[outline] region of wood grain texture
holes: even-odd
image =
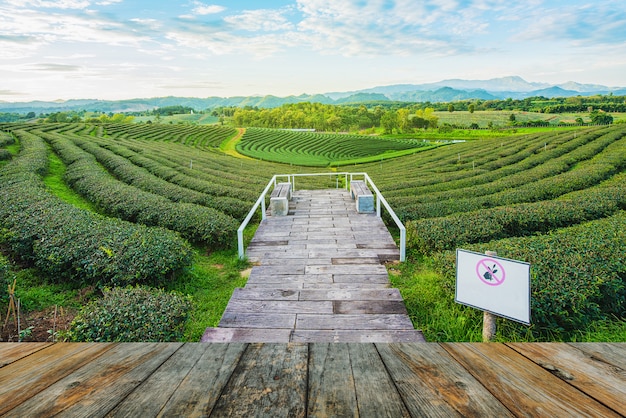
[[[308,346],[303,344],[289,344],[285,345],[267,344],[250,344],[244,353],[232,376],[212,412],[217,416],[261,416],[304,417],[306,413]]]
[[[61,413],[71,416],[103,416],[115,407],[119,401],[129,393],[161,365],[174,352],[180,347],[181,343],[127,343],[125,344],[115,344],[102,354],[67,376],[57,381],[25,402],[10,411],[13,416],[50,416]],[[96,346],[106,347],[106,344]]]
[[[58,343],[41,349],[42,345],[35,343],[19,344],[28,355],[20,358],[28,360],[13,363],[0,369],[0,396],[3,400],[0,404],[0,415],[22,404],[54,384],[100,356],[112,348],[113,344],[79,343]],[[19,376],[19,380],[11,379],[12,376]]]
[[[308,377],[308,408],[307,412],[309,417],[358,417],[358,411],[355,386],[352,371],[349,349],[347,345],[342,343],[332,344],[317,343],[310,345],[309,352]]]
[[[531,362],[526,358],[506,345],[499,344],[447,343],[441,345],[479,381],[484,387],[497,396],[502,403],[515,415],[532,417],[541,416],[568,416],[615,417],[620,416],[608,408],[598,403],[588,396],[535,363]]]
[[[505,406],[478,381],[458,363],[438,344],[375,344],[388,371],[412,416],[450,417],[454,416],[499,417],[512,416]]]
[[[0,367],[1,368],[13,362],[51,345],[53,343],[42,342],[37,343],[30,343],[26,344],[20,343],[0,343]]]
[[[550,343],[538,343],[534,344],[510,343],[509,346],[535,363],[567,383],[590,395],[595,399],[622,415],[626,416],[626,370],[618,365],[608,362],[595,354],[584,351],[585,345],[578,344],[574,345]]]

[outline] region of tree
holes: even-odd
[[[448,112],[454,112],[455,108],[453,104],[449,104],[448,107]]]
[[[591,123],[594,124],[612,124],[613,122],[613,116],[604,112],[595,110],[597,111],[590,112]]]
[[[393,133],[393,129],[397,127],[397,123],[398,119],[396,111],[391,110],[386,112],[381,116],[380,123],[384,129],[384,133],[388,134]]]
[[[468,108],[469,113],[473,114],[475,110],[475,106],[473,103],[469,105]]]

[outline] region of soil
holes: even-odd
[[[44,342],[53,341],[53,328],[57,332],[57,336],[54,341],[58,341],[62,340],[58,336],[59,331],[66,331],[75,316],[76,312],[58,308],[55,316],[55,307],[50,308],[42,311],[34,311],[24,315],[20,318],[20,329],[23,330],[23,337],[21,341],[26,342]],[[2,322],[0,322],[0,342],[19,342],[19,334],[12,315],[9,319],[5,328],[6,312],[1,312],[2,318]],[[25,331],[30,327],[30,331]]]

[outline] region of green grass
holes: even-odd
[[[44,178],[44,182],[49,191],[67,203],[71,204],[79,208],[94,212],[98,212],[93,204],[71,189],[64,181],[64,176],[66,168],[64,164],[57,155],[51,152],[49,155],[49,169],[48,173]]]
[[[87,300],[81,300],[80,291],[79,287],[73,286],[69,283],[54,283],[42,276],[36,268],[28,268],[16,271],[13,276],[16,280],[15,296],[20,299],[21,309],[26,312],[42,310],[56,305],[65,308],[71,308],[78,309]],[[89,295],[90,292],[83,292]]]
[[[241,271],[247,267],[247,263],[238,259],[235,251],[228,251],[216,252],[207,256],[197,251],[193,266],[181,277],[172,282],[167,290],[176,290],[184,294],[192,295],[193,307],[191,316],[186,325],[185,334],[185,341],[199,341],[206,328],[217,326],[235,288],[245,286],[247,279],[241,276]]]
[[[482,315],[476,310],[454,303],[454,293],[447,289],[442,281],[441,276],[430,268],[427,260],[419,262],[409,261],[394,267],[401,274],[390,274],[390,279],[393,287],[398,287],[403,297],[407,310],[415,328],[422,330],[426,340],[430,342],[471,341],[482,341]]]
[[[447,283],[439,273],[432,269],[428,257],[417,260],[410,259],[404,263],[390,267],[390,279],[393,287],[397,287],[402,294],[407,310],[415,328],[422,330],[426,340],[430,342],[482,342],[482,311],[458,304],[454,300],[454,283]],[[626,318],[613,318],[615,319],[592,322],[589,327],[565,335],[544,333],[543,341],[613,342],[626,342]],[[533,325],[526,326],[501,318],[497,318],[497,330],[494,341],[503,342],[529,342],[538,341],[533,335]]]

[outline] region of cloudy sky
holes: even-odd
[[[389,84],[434,82],[449,78],[480,79],[517,75],[531,82],[562,83],[568,81],[626,87],[626,3],[622,0],[525,0],[520,2],[508,0],[281,0],[260,1],[216,0],[0,0],[0,101],[48,100],[78,98],[117,99],[174,95],[199,97],[272,94],[280,96],[354,90]]]

